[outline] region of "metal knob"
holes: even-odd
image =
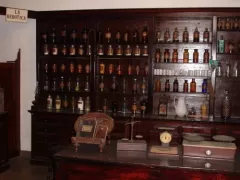
[[[206,155],[210,156],[212,153],[210,150],[206,150],[205,154],[206,152]]]
[[[205,163],[205,168],[210,168],[211,166],[211,164],[209,163]]]

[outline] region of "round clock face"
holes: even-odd
[[[160,141],[163,143],[170,143],[172,139],[172,136],[169,132],[165,131],[161,133],[160,136]]]

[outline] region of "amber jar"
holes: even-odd
[[[142,52],[143,57],[144,56],[148,56],[148,46],[146,45],[144,45]]]
[[[160,49],[156,49],[155,54],[155,62],[160,62],[161,60],[161,54]]]
[[[132,52],[131,46],[129,45],[127,45],[124,50],[124,55],[127,56],[131,56]]]
[[[73,62],[71,62],[69,68],[70,72],[73,73],[75,68]]]
[[[58,55],[58,48],[56,44],[53,44],[52,49],[52,55]]]
[[[190,91],[191,93],[195,93],[196,91],[196,83],[194,78],[193,78],[191,83],[190,84]]]
[[[61,48],[61,55],[65,56],[66,54],[67,56],[67,48],[65,44],[63,44]]]
[[[60,68],[61,72],[65,72],[66,66],[63,64],[62,63]]]
[[[160,79],[157,79],[155,82],[155,92],[160,92],[161,90],[161,83]]]
[[[189,61],[189,54],[188,49],[184,49],[183,57],[183,61],[184,63],[188,63]]]
[[[193,56],[193,63],[198,63],[199,57],[198,49],[194,49]]]
[[[109,74],[112,74],[114,71],[114,65],[113,64],[109,64],[108,68]]]
[[[209,50],[207,49],[205,49],[204,54],[204,63],[209,63]]]
[[[130,62],[128,65],[128,75],[131,75],[132,73],[132,66]]]
[[[84,49],[83,45],[79,45],[78,51],[78,55],[82,56],[83,54],[84,56]]]
[[[120,63],[118,61],[117,68],[117,74],[120,75],[122,74],[122,68]]]
[[[186,26],[183,32],[183,42],[189,42],[189,33],[187,29],[187,28]]]
[[[188,92],[188,80],[185,80],[183,86],[183,92]]]
[[[76,51],[75,46],[73,43],[72,45],[70,45],[69,51],[69,55],[74,56],[76,55]]]
[[[220,18],[218,18],[217,23],[217,29],[220,29],[218,30],[223,29],[222,19]]]
[[[205,30],[203,34],[203,42],[209,42],[209,33],[208,28],[205,28]]]
[[[141,52],[139,45],[136,45],[134,51],[134,55],[136,56],[140,56],[140,52]]]
[[[100,55],[104,55],[104,50],[103,45],[99,44],[97,50],[97,54]]]
[[[56,73],[57,71],[57,65],[55,64],[53,64],[52,68],[52,72]]]
[[[172,57],[172,61],[173,63],[177,63],[178,61],[178,50],[177,49],[173,49]]]
[[[170,42],[170,33],[168,27],[164,33],[164,42]]]
[[[199,42],[199,33],[198,28],[195,28],[195,30],[193,36],[193,42]]]
[[[85,68],[85,72],[88,73],[90,73],[90,65],[88,64],[86,64]]]
[[[108,45],[107,54],[108,56],[112,56],[113,54],[113,49],[112,45]]]
[[[233,24],[232,28],[235,29],[239,29],[240,23],[238,18],[236,17],[233,22]]]
[[[117,45],[116,51],[116,55],[120,56],[121,55],[123,54],[123,50],[121,45]]]
[[[179,42],[179,33],[177,28],[176,27],[173,33],[173,42]]]
[[[164,56],[164,62],[170,62],[170,54],[169,49],[165,49]]]
[[[170,90],[170,84],[169,79],[166,79],[165,86],[165,92],[169,92]]]
[[[231,28],[231,23],[229,18],[227,18],[225,24],[225,28],[226,30],[230,30]]]
[[[81,73],[82,71],[82,66],[83,65],[79,64],[78,63],[77,68],[78,73]]]

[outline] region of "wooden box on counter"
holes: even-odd
[[[230,160],[234,160],[236,152],[236,145],[233,143],[220,142],[210,141],[205,141],[195,142],[184,140],[183,141],[183,155],[186,156],[199,157],[206,158],[225,159]]]

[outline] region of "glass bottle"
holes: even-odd
[[[147,104],[145,99],[143,99],[140,104],[140,109],[141,115],[144,115],[142,116],[146,115],[147,108]]]
[[[210,37],[209,33],[208,28],[205,28],[205,30],[203,34],[203,42],[204,42],[208,43],[209,41],[209,37]]]
[[[49,88],[49,84],[48,77],[46,76],[44,84],[44,89],[46,92]]]
[[[90,65],[87,63],[85,67],[85,73],[88,73],[86,74],[90,73]]]
[[[81,36],[82,39],[82,41],[85,45],[88,41],[88,37],[89,39],[88,35],[89,31],[85,23],[83,30],[82,28],[82,34],[81,32],[82,38]]]
[[[132,110],[133,114],[136,114],[137,112],[137,100],[135,96],[133,102],[132,106]]]
[[[126,97],[123,98],[122,109],[122,113],[125,113],[123,114],[127,113],[127,101]]]
[[[101,79],[99,85],[99,91],[102,92],[104,91],[104,83],[103,76],[101,76]]]
[[[202,93],[207,93],[208,89],[208,86],[207,79],[204,79],[202,85]]]
[[[222,100],[222,109],[221,113],[222,115],[222,119],[226,121],[226,120],[230,119],[231,110],[231,106],[229,97],[228,90],[225,90],[224,94],[224,98]]]
[[[170,54],[169,49],[165,49],[164,56],[164,62],[165,62],[169,63],[170,61]]]
[[[128,27],[127,27],[125,32],[124,33],[123,40],[126,45],[129,41],[129,34]]]
[[[98,45],[104,44],[103,43],[103,32],[99,30],[95,33],[97,34],[96,41]]]
[[[201,104],[201,116],[202,118],[206,118],[207,116],[207,107],[206,102],[203,102],[202,106]]]
[[[52,55],[58,55],[58,48],[57,44],[52,44]]]
[[[157,31],[156,34],[156,42],[159,43],[161,42],[161,31]]]
[[[72,61],[69,66],[69,69],[71,73],[73,73],[75,68],[74,63]]]
[[[221,18],[218,18],[217,23],[217,28],[218,30],[223,29],[222,20]]]
[[[226,64],[226,77],[230,77],[230,63],[229,58]]]
[[[78,55],[80,55],[80,56],[84,55],[84,48],[82,44],[80,44],[78,50]]]
[[[56,42],[56,29],[54,28],[52,28],[52,32],[50,34],[50,42],[53,44],[57,43]]]
[[[63,108],[66,109],[68,108],[68,99],[66,94],[64,97],[63,104]]]
[[[70,77],[67,83],[68,92],[69,91],[73,90],[72,89],[72,86],[71,77]]]
[[[170,42],[170,33],[168,27],[164,33],[164,42]]]
[[[139,39],[139,33],[137,27],[136,27],[133,33],[132,40],[133,43],[138,43]]]
[[[143,78],[142,81],[141,88],[141,92],[142,94],[146,94],[147,92],[147,86],[145,78]]]
[[[173,42],[179,42],[179,35],[178,28],[176,27],[173,33]]]
[[[65,64],[62,64],[60,68],[60,70],[63,74],[65,72],[66,68]]]
[[[179,84],[177,78],[176,78],[173,83],[173,92],[178,92],[178,88]]]
[[[132,73],[132,66],[130,61],[128,64],[128,75],[131,75]]]
[[[71,56],[75,56],[76,54],[76,49],[74,44],[71,44],[69,50],[69,55]]]
[[[216,71],[216,75],[219,77],[223,76],[222,75],[222,67],[221,62],[218,62],[218,65]]]
[[[52,67],[52,72],[55,73],[57,72],[57,65],[54,63]]]
[[[199,56],[198,49],[194,49],[193,56],[193,63],[198,63]]]
[[[108,103],[106,98],[104,98],[103,103],[103,107],[102,108],[104,113],[107,113],[108,107]]]
[[[193,36],[193,42],[199,42],[199,32],[197,27],[196,26]]]
[[[188,92],[188,80],[185,80],[183,86],[183,92]]]
[[[67,36],[68,38],[67,34],[68,36],[67,31],[67,27],[68,26],[64,25],[62,30],[61,31],[61,41],[62,43],[66,43],[67,41]]]
[[[189,61],[189,54],[188,49],[184,49],[183,57],[183,61],[184,63],[188,63]]]
[[[79,64],[77,66],[77,71],[78,73],[82,73],[82,66],[83,65]]]
[[[119,44],[121,43],[121,34],[119,28],[117,28],[116,37],[116,43]]]
[[[132,49],[130,45],[126,45],[128,46],[125,46],[124,51],[124,55],[127,56],[131,56],[132,54]],[[139,49],[139,56],[140,54],[140,47]]]
[[[52,91],[56,91],[56,78],[54,76],[52,84]]]
[[[76,97],[72,96],[71,101],[71,107],[74,112],[75,109],[75,105],[76,107],[75,102],[75,98]]]
[[[97,54],[100,55],[104,55],[104,49],[102,44],[98,44],[97,49]]]
[[[165,86],[165,92],[169,92],[170,90],[170,84],[169,79],[166,79]]]
[[[144,45],[142,51],[142,56],[148,56],[148,46],[146,45]]]
[[[65,77],[61,76],[60,86],[60,90],[63,91],[64,89],[64,78]]]
[[[105,34],[105,38],[108,44],[109,43],[111,42],[111,34],[112,36],[110,29],[111,28],[107,28],[107,30]]]
[[[80,91],[80,83],[79,80],[80,82],[79,78],[79,76],[76,81],[75,91],[78,92]]]
[[[225,41],[223,37],[223,35],[221,35],[220,38],[220,40],[218,40],[218,53],[225,53]]]
[[[61,99],[59,95],[58,94],[55,100],[55,108],[56,110],[60,110],[61,108]]]
[[[61,54],[62,56],[66,56],[67,54],[67,47],[64,43],[61,47]]]
[[[117,65],[117,74],[120,75],[122,74],[122,68],[120,62],[118,62]]]
[[[73,43],[77,43],[76,42],[77,33],[75,28],[73,28],[71,34],[70,33],[71,43],[75,44]]]
[[[112,113],[115,113],[113,114],[117,113],[117,111],[118,107],[116,106],[118,106],[116,101],[114,100],[112,103]]]
[[[205,49],[204,54],[204,63],[209,63],[209,50],[207,49]]]
[[[178,50],[177,49],[173,49],[172,57],[172,61],[173,63],[177,63],[178,61]]]
[[[133,80],[132,90],[133,94],[137,94],[137,79],[135,77]]]
[[[48,33],[46,27],[43,32],[41,34],[41,42],[45,44],[48,42]]]
[[[113,92],[117,92],[117,85],[116,78],[114,75],[112,78],[111,91]]]
[[[52,109],[52,99],[51,95],[48,95],[47,102],[47,109]]]
[[[140,71],[140,65],[138,63],[136,66],[136,75],[139,75]]]
[[[104,74],[105,72],[105,65],[103,61],[101,61],[99,66],[100,66],[99,70],[100,68],[99,72],[100,74]]]
[[[155,81],[155,92],[160,92],[161,90],[161,82],[159,78]]]
[[[83,97],[79,97],[77,104],[77,106],[78,110],[83,111],[84,109],[84,102],[82,98]]]
[[[240,24],[238,19],[239,18],[235,17],[233,23],[233,27],[231,28],[235,29],[239,29]]]
[[[87,75],[85,82],[84,90],[87,92],[91,91],[90,90],[90,88],[88,76]]]
[[[122,88],[122,92],[125,93],[127,93],[127,85],[126,78],[123,78]]]
[[[231,25],[230,18],[228,16],[225,23],[225,28],[226,30],[230,30],[231,29]]]
[[[86,55],[90,56],[92,53],[92,49],[90,44],[87,46]]]
[[[148,43],[148,30],[147,26],[144,26],[142,32],[142,43],[144,44]]]
[[[149,72],[149,67],[147,61],[145,64],[144,70],[144,74],[147,76]]]
[[[109,56],[113,56],[113,48],[111,44],[108,45],[107,54]]]
[[[123,54],[123,50],[121,45],[119,45],[121,44],[117,45],[116,49],[116,53],[114,53],[118,56],[124,55]]]
[[[134,56],[140,56],[141,51],[139,45],[136,45],[134,51]]]
[[[187,28],[186,26],[183,32],[183,42],[189,42],[189,33],[187,29]]]
[[[195,93],[196,91],[196,83],[194,78],[193,78],[191,83],[190,84],[190,91],[191,93]]]
[[[91,108],[89,96],[88,95],[85,101],[85,107],[84,108],[85,112],[89,112]]]
[[[161,62],[161,53],[159,48],[157,48],[155,52],[155,62]]]
[[[108,68],[109,74],[112,74],[114,71],[114,66],[111,62],[111,64],[109,64]]]

